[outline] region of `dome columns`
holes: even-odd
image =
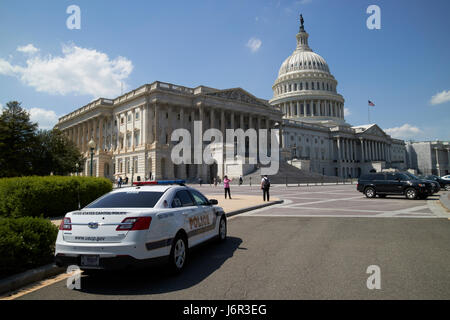
[[[313,117],[324,118],[330,117],[344,120],[343,103],[338,101],[323,99],[299,99],[284,102],[279,105],[280,109],[283,113],[285,118],[297,118],[306,117],[311,118]]]

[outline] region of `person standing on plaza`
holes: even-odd
[[[225,196],[225,200],[227,197],[227,192],[230,200],[231,198],[230,189],[230,185],[228,184],[232,181],[230,178],[229,180],[227,176],[224,176],[223,182],[224,186]]]
[[[121,188],[122,184],[122,177],[119,176],[118,179],[118,183],[117,181],[118,187],[119,188]]]
[[[240,187],[243,183],[243,179],[242,176],[241,177],[240,175],[239,182]]]
[[[267,175],[265,175],[262,179],[261,184],[261,188],[263,191],[263,201],[266,201],[266,195],[267,197],[267,201],[270,201],[270,196],[269,192],[270,186],[270,181]]]

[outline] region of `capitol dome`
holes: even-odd
[[[271,104],[279,107],[284,114],[284,118],[304,121],[319,122],[345,123],[344,118],[344,98],[336,92],[337,82],[331,73],[328,65],[325,59],[311,49],[308,44],[308,39],[309,35],[305,30],[302,22],[299,32],[296,36],[297,42],[297,46],[294,51],[282,64],[279,70],[278,76],[272,88],[274,96],[270,101]]]

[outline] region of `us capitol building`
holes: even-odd
[[[245,175],[255,170],[257,166],[236,163],[212,164],[173,164],[170,155],[174,143],[169,140],[173,129],[184,128],[193,133],[194,121],[202,121],[203,131],[215,127],[225,135],[225,129],[269,129],[276,132],[280,140],[280,159],[299,169],[330,176],[349,177],[358,177],[363,173],[373,170],[379,171],[386,168],[405,168],[405,144],[403,140],[393,139],[375,124],[352,126],[344,121],[344,97],[337,92],[338,82],[331,73],[327,62],[309,47],[308,36],[301,19],[300,31],[296,36],[297,44],[296,49],[282,64],[272,89],[274,97],[269,101],[258,98],[240,88],[221,90],[204,86],[192,88],[157,81],[140,87],[114,99],[100,98],[60,118],[56,128],[61,130],[75,143],[86,158],[81,174],[90,175],[90,149],[88,141],[95,141],[93,161],[94,175],[111,178],[124,177],[146,179],[176,178],[189,179],[201,178],[208,182],[214,177]]]

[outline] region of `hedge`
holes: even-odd
[[[22,272],[26,270],[54,262],[54,247],[58,231],[58,227],[48,220],[43,218],[23,217],[21,218],[0,218],[0,278],[13,274]]]
[[[25,216],[40,217],[57,217],[65,215],[69,211],[78,210],[78,200],[82,208],[104,194],[112,190],[112,185],[111,181],[105,178],[84,177],[51,176],[43,177],[31,176],[33,177],[6,178],[0,179],[0,216],[7,217],[21,217]]]

